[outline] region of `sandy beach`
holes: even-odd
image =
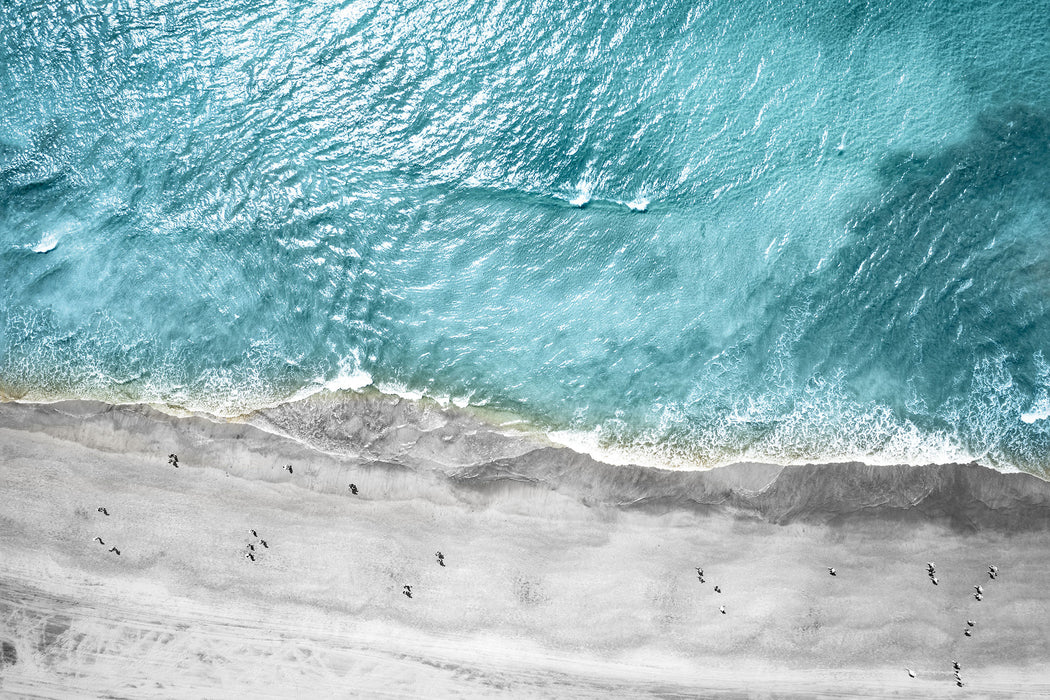
[[[381,396],[348,400],[332,396],[265,411],[235,422],[168,415],[147,407],[90,403],[0,404],[0,693],[17,697],[428,697],[987,697],[1050,696],[1050,591],[1050,485],[1030,475],[1001,473],[973,465],[914,467],[738,465],[705,472],[669,472],[607,465],[457,411]],[[964,687],[957,687],[952,662],[959,661]],[[935,562],[938,585],[932,585],[926,562]]]

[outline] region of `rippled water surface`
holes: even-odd
[[[797,2],[286,2],[11,2],[0,6],[0,391],[9,398],[81,397],[165,403],[231,415],[317,390],[365,386],[513,411],[562,439],[660,463],[712,465],[741,459],[906,461],[968,460],[1044,473],[1050,441],[1050,14],[1037,3]]]

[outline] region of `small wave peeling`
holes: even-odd
[[[15,1],[0,11],[0,398],[27,401],[79,398],[148,403],[230,417],[327,393],[382,392],[501,417],[608,460],[687,469],[739,461],[916,463],[969,461],[1046,476],[1050,451],[1050,251],[1044,243],[1050,195],[1050,30],[1046,12],[1018,0],[985,7],[890,2],[842,10],[842,3],[704,3],[664,0],[577,6],[549,2],[388,4],[342,0],[274,6],[159,0],[94,8]]]

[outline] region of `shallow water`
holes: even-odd
[[[1044,473],[1050,440],[1046,231],[1050,206],[1050,17],[1036,5],[1014,1],[981,6],[851,2],[419,3],[338,2],[224,3],[196,1],[0,5],[0,393],[31,400],[72,397],[154,402],[232,415],[328,387],[355,390],[364,386],[514,412],[571,444],[652,463],[708,465],[737,461],[980,462]]]

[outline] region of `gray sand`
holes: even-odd
[[[568,697],[647,696],[1050,696],[1048,484],[1027,475],[1004,475],[974,466],[874,468],[857,465],[787,468],[753,464],[688,474],[608,466],[486,425],[471,417],[379,398],[334,406],[321,400],[253,416],[244,424],[217,423],[201,417],[176,419],[143,407],[109,407],[98,404],[0,405],[0,692],[21,695],[209,696],[463,696]],[[252,527],[268,544],[253,563],[244,558]],[[951,660],[960,660],[965,688],[955,687]],[[935,561],[940,586],[930,584],[925,562]],[[971,639],[963,636],[967,618],[977,621]],[[179,454],[179,470],[166,464],[170,451]],[[1001,568],[994,582],[985,573],[991,563]],[[986,590],[980,603],[971,596],[977,583]]]

